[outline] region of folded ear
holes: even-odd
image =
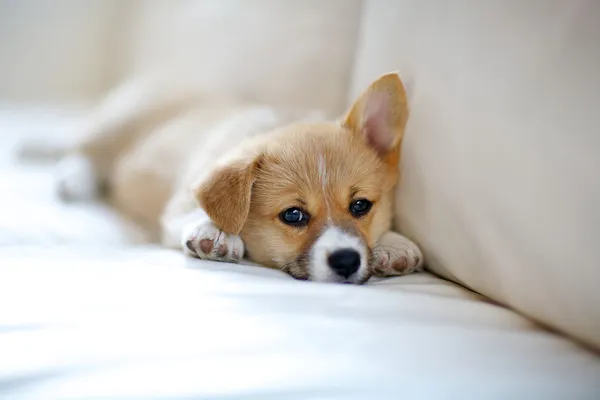
[[[382,155],[386,154],[399,148],[408,116],[408,108],[405,90],[398,73],[388,73],[375,80],[357,99],[344,119],[343,125],[355,133],[361,135],[367,143]]]
[[[226,233],[237,234],[241,231],[247,219],[250,208],[252,186],[255,180],[255,173],[258,163],[257,159],[250,158],[235,160],[217,167],[208,177],[194,187],[194,193],[198,202],[211,219],[213,223]]]

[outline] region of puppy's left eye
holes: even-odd
[[[309,220],[310,220],[310,216],[307,212],[296,207],[283,210],[279,215],[280,220],[284,223],[288,225],[295,226],[303,226],[307,225]]]
[[[355,217],[360,217],[368,213],[370,210],[372,206],[372,202],[368,200],[364,199],[358,199],[351,202],[349,208],[350,213]]]

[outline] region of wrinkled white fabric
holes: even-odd
[[[0,185],[4,199],[0,211],[3,240],[0,244],[0,398],[21,399],[141,398],[340,399],[454,398],[501,399],[519,397],[552,399],[597,398],[600,393],[600,360],[591,352],[472,292],[428,274],[372,281],[365,287],[298,282],[279,272],[259,267],[207,262],[185,258],[177,252],[128,244],[122,220],[101,205],[61,205],[51,195],[51,170],[46,166],[19,166],[1,158]],[[6,155],[13,147],[3,135],[1,150]],[[14,126],[9,119],[0,120],[3,127]]]
[[[93,246],[41,248],[14,247],[0,249],[0,396],[13,399],[48,398],[251,398],[324,398],[454,398],[593,398],[600,393],[600,363],[598,358],[565,339],[541,329],[529,321],[466,290],[426,274],[379,281],[365,287],[297,282],[279,272],[261,268],[184,259],[179,253],[151,248],[106,248]]]

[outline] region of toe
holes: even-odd
[[[416,267],[420,266],[421,260],[420,256],[418,255],[413,255],[413,262],[415,267]]]
[[[213,248],[213,240],[209,239],[204,239],[199,242],[199,244],[200,250],[205,254],[210,254]]]
[[[192,239],[188,240],[187,240],[185,244],[188,249],[193,253],[196,253],[196,249],[194,247],[194,240]]]
[[[221,244],[220,246],[219,244],[217,251],[217,255],[220,257],[224,257],[227,255],[228,251],[228,246],[225,244]]]
[[[398,272],[404,272],[406,269],[408,265],[407,258],[405,257],[401,257],[393,261],[392,265],[392,269]]]

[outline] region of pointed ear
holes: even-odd
[[[353,132],[362,136],[367,143],[383,156],[397,149],[401,142],[408,116],[407,100],[405,90],[398,73],[388,73],[375,80],[357,99],[346,116],[343,120],[343,125]]]
[[[256,159],[247,158],[220,165],[201,182],[195,185],[193,189],[197,201],[215,224],[226,233],[237,234],[241,231],[248,217],[250,207],[252,187],[255,180],[255,173],[258,163]]]

